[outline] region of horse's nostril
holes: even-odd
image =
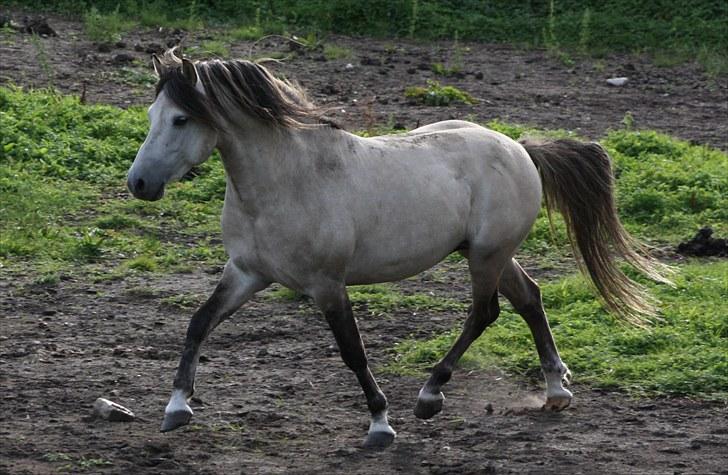
[[[140,179],[137,180],[136,185],[135,187],[137,191],[143,191],[145,186],[145,184],[144,180],[140,178]]]

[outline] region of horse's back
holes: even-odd
[[[527,234],[540,207],[540,182],[533,164],[521,145],[504,135],[466,121],[444,121],[416,129],[406,134],[366,139],[359,161],[362,167],[343,200],[349,200],[357,223],[357,242],[350,268],[351,281],[359,283],[369,280],[367,276],[392,280],[421,271],[435,264],[449,253],[463,246],[487,249],[502,246],[515,248]]]

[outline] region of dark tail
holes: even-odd
[[[609,155],[603,147],[596,143],[586,143],[568,139],[560,139],[546,142],[520,141],[539,170],[543,186],[547,211],[557,210],[563,215],[571,245],[582,272],[588,274],[609,310],[636,324],[643,324],[643,317],[656,315],[655,301],[641,285],[633,281],[621,271],[615,257],[622,258],[651,279],[666,283],[671,283],[665,276],[669,269],[649,256],[644,245],[628,234],[617,216],[614,195],[614,178]]]

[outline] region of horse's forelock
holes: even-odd
[[[156,93],[157,97],[163,90],[169,99],[191,117],[199,121],[216,129],[221,127],[220,121],[216,118],[215,114],[207,97],[196,88],[183,74],[181,68],[170,68],[161,75],[156,86]]]

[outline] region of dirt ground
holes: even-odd
[[[165,435],[158,432],[191,309],[161,303],[164,298],[180,296],[197,303],[212,291],[220,270],[206,268],[187,274],[137,276],[96,282],[84,275],[69,275],[54,286],[33,285],[33,275],[0,275],[0,473],[41,474],[63,471],[93,473],[439,473],[607,473],[611,474],[728,473],[728,406],[685,399],[632,399],[619,393],[595,391],[576,383],[574,405],[560,414],[541,413],[542,384],[496,371],[458,371],[446,388],[445,411],[431,421],[417,420],[411,412],[423,378],[395,376],[382,371],[396,342],[408,337],[429,337],[462,321],[464,315],[436,312],[415,315],[405,310],[375,317],[358,310],[361,330],[380,384],[389,398],[391,421],[399,436],[391,448],[378,454],[359,449],[368,425],[367,406],[355,379],[341,361],[323,317],[306,301],[286,302],[262,293],[214,332],[205,347],[198,374],[193,425]],[[423,66],[453,58],[452,45],[339,38],[329,40],[353,50],[353,57],[324,62],[316,52],[292,60],[277,68],[303,84],[318,103],[337,107],[336,117],[353,130],[393,120],[407,127],[449,117],[495,118],[547,128],[561,127],[595,138],[620,125],[625,113],[631,110],[636,126],[653,128],[728,150],[728,89],[725,80],[707,79],[696,67],[657,68],[641,57],[617,56],[565,65],[540,51],[524,51],[505,46],[472,45],[462,54],[467,76],[449,81],[481,99],[480,105],[445,108],[411,106],[403,99],[403,88],[433,77]],[[0,40],[0,82],[39,87],[48,84],[48,70],[59,90],[80,94],[86,84],[86,100],[124,105],[149,103],[152,90],[120,83],[118,70],[133,63],[113,59],[123,53],[147,62],[150,53],[135,51],[134,44],[163,46],[173,34],[148,31],[125,34],[126,46],[104,53],[84,38],[79,22],[51,16],[50,23],[61,36],[42,39],[44,61],[27,35],[4,33]],[[440,296],[467,301],[467,272],[461,264],[446,264],[396,285],[401,292],[431,292]],[[109,423],[89,417],[96,397],[107,397],[134,410],[138,419],[130,423]],[[608,87],[603,80],[616,74],[631,77],[623,88]],[[241,55],[250,45],[235,45],[234,55]]]

